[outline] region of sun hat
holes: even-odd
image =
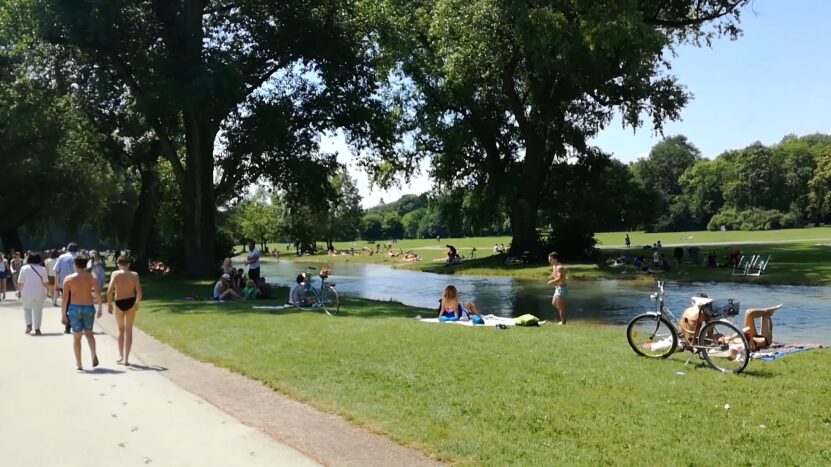
[[[232,279],[230,278],[232,277],[228,274],[226,273],[221,276],[221,279],[228,280]]]

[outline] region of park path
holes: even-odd
[[[85,373],[76,371],[70,336],[62,334],[59,309],[49,306],[44,311],[43,336],[34,337],[25,334],[22,308],[16,299],[0,301],[0,465],[15,466],[97,466],[101,465],[222,466],[240,465],[257,466],[302,466],[319,464],[296,450],[274,440],[254,428],[246,426],[202,399],[182,389],[167,379],[163,368],[135,359],[136,366],[127,368],[115,364],[118,349],[114,338],[95,329],[100,366],[93,371],[85,341],[83,345]]]
[[[63,334],[59,308],[45,307],[41,336],[26,336],[22,308],[11,292],[0,305],[0,465],[20,467],[50,465],[73,466],[122,465],[205,466],[293,466],[322,465],[387,466],[391,465],[428,466],[440,465],[422,454],[343,420],[286,397],[260,383],[218,367],[192,359],[136,329],[130,368],[117,365],[116,322],[106,311],[95,327],[100,367],[93,371],[86,342],[82,345],[84,373],[75,371],[71,337]]]

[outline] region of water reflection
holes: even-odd
[[[553,320],[557,318],[551,304],[553,290],[542,281],[529,281],[500,277],[449,276],[394,269],[382,265],[345,263],[334,265],[332,280],[341,294],[379,300],[395,300],[409,305],[433,309],[437,307],[439,298],[445,286],[451,284],[456,286],[463,301],[474,301],[483,312],[506,316],[516,316],[526,313],[534,314],[545,320]],[[831,345],[831,314],[827,305],[831,296],[831,288],[799,286],[760,286],[744,284],[710,283],[706,284],[669,283],[666,287],[669,308],[678,315],[690,302],[690,297],[702,291],[715,298],[733,298],[740,301],[742,309],[785,303],[785,308],[776,313],[774,334],[777,339]],[[574,283],[568,290],[569,321],[588,321],[625,325],[634,315],[653,310],[655,306],[649,299],[649,295],[654,289],[654,285],[631,281],[606,280]],[[307,266],[301,261],[284,261],[264,264],[263,271],[269,282],[288,286],[293,284],[295,276]]]

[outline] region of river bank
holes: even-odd
[[[707,282],[746,283],[764,285],[831,285],[831,243],[759,243],[700,247],[699,264],[691,263],[687,252],[678,266],[674,263],[672,247],[664,247],[663,252],[672,266],[672,271],[657,271],[652,274],[637,273],[632,265],[613,267],[605,265],[606,261],[625,255],[630,258],[641,255],[650,259],[653,250],[616,248],[600,248],[600,264],[566,262],[572,280],[630,280],[648,283],[659,279],[680,282]],[[366,251],[356,250],[356,254],[324,255],[284,256],[285,259],[314,263],[333,267],[341,263],[381,264],[396,268],[441,274],[453,274],[479,276],[502,276],[520,279],[541,280],[550,274],[550,266],[543,264],[505,264],[505,255],[493,254],[492,250],[477,248],[476,259],[468,259],[457,265],[447,266],[444,262],[445,250],[435,246],[423,246],[406,249],[394,245],[391,251],[395,254],[405,251],[413,251],[421,256],[421,262],[407,263],[400,260],[400,255],[392,258],[382,249],[381,253],[370,256]],[[771,257],[770,265],[761,276],[734,275],[731,267],[710,268],[702,264],[710,251],[714,251],[719,262],[725,263],[729,252],[736,247],[746,256],[760,255],[764,258]],[[459,248],[459,253],[470,258],[471,248]]]

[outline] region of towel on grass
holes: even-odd
[[[423,318],[418,321],[428,323],[446,323],[466,326],[485,327],[495,327],[500,324],[507,326],[515,326],[514,319],[515,318],[501,317],[491,314],[482,316],[484,320],[484,324],[474,325],[472,321],[468,320],[462,321],[463,320],[455,321],[440,321],[438,317],[430,318]]]
[[[790,354],[806,351],[814,349],[822,348],[822,345],[812,344],[784,344],[774,342],[771,346],[752,353],[750,358],[766,361],[773,361]]]
[[[280,310],[290,308],[294,308],[294,306],[289,304],[285,304],[287,305],[267,306],[255,306],[251,307],[254,309],[269,310]]]

